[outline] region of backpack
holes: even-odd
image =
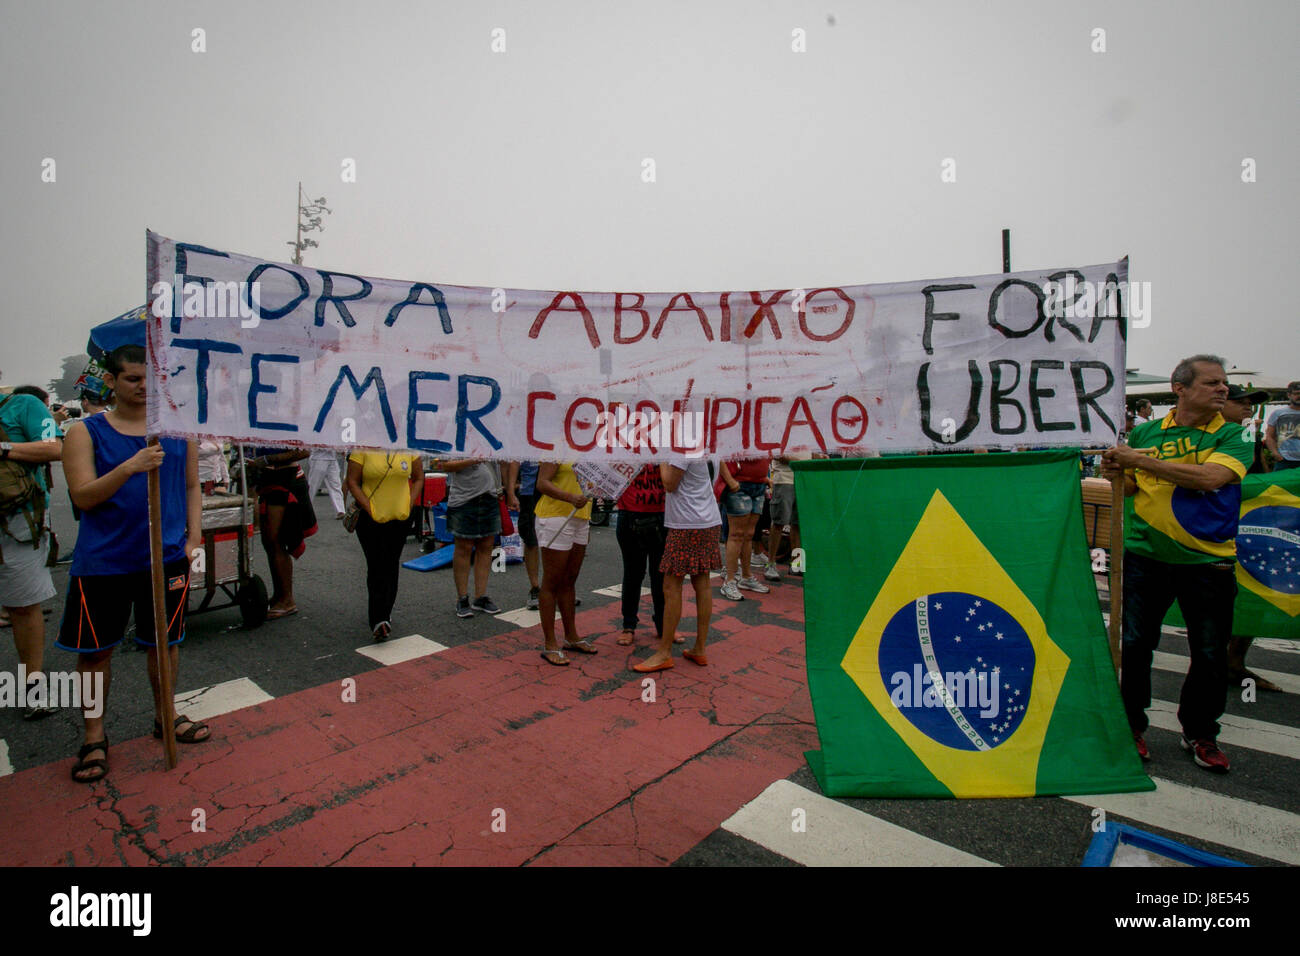
[[[22,514],[31,532],[31,544],[34,549],[39,549],[45,510],[45,493],[34,476],[34,469],[21,462],[6,458],[0,461],[0,521],[6,522],[17,514]],[[0,440],[9,441],[9,437],[0,423]],[[0,410],[11,399],[12,395],[0,402]],[[3,551],[0,547],[0,563],[3,563]]]

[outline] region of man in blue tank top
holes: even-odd
[[[153,615],[147,483],[147,472],[157,469],[159,474],[166,600],[168,659],[174,689],[178,664],[178,644],[183,638],[191,556],[201,545],[201,501],[196,443],[162,437],[158,446],[146,446],[145,353],[140,346],[123,346],[108,355],[106,383],[115,391],[115,408],[73,426],[65,438],[63,460],[70,496],[83,515],[69,582],[69,590],[57,645],[79,654],[77,670],[101,681],[105,699],[111,677],[111,654],[122,638],[134,609],[137,643],[148,647],[148,671],[155,698],[155,737],[162,737],[158,660]],[[104,700],[96,717],[85,714],[85,741],[71,775],[76,782],[90,783],[106,775],[108,746],[104,730]],[[184,743],[199,743],[211,736],[208,726],[181,716],[176,718],[176,739]]]

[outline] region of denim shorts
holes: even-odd
[[[495,494],[488,492],[455,507],[447,507],[447,527],[455,538],[477,539],[499,535],[501,531],[500,507],[498,498]]]
[[[735,491],[724,490],[721,500],[728,516],[738,517],[762,514],[767,487],[762,483],[746,482],[739,482],[739,489]]]

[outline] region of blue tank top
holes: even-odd
[[[148,570],[150,565],[147,474],[139,473],[130,477],[110,499],[91,509],[83,511],[70,573],[75,576],[90,576],[122,574]],[[160,438],[165,455],[159,474],[164,562],[185,558],[187,493],[186,488],[187,442],[181,439]],[[147,446],[145,437],[124,435],[112,427],[103,414],[83,419],[93,443],[96,476],[103,476]]]

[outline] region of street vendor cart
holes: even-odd
[[[252,572],[252,543],[257,533],[256,509],[249,504],[242,445],[237,447],[239,494],[219,493],[204,496],[201,527],[204,552],[202,572],[192,574],[192,596],[201,589],[204,594],[199,604],[187,613],[196,614],[238,606],[244,625],[250,628],[258,627],[266,620],[268,609],[267,591],[263,580]],[[213,604],[219,593],[228,600]]]

